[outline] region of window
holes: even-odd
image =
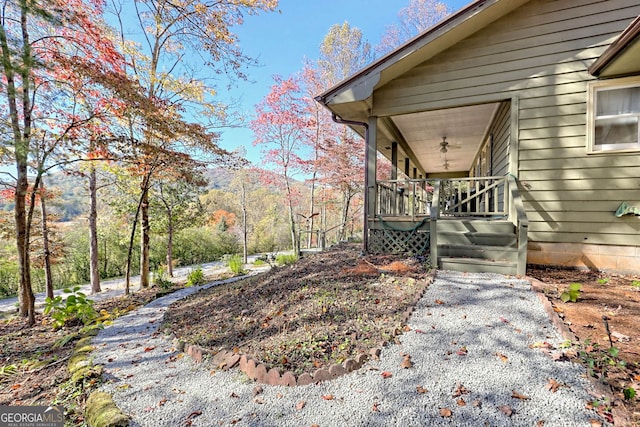
[[[588,118],[588,133],[589,151],[593,153],[613,151],[621,151],[640,150],[640,80],[635,79],[623,79],[593,83],[589,87]]]

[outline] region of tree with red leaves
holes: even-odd
[[[14,189],[15,199],[14,211],[20,282],[19,286],[20,314],[28,318],[30,324],[34,323],[34,297],[31,284],[29,248],[30,238],[30,215],[26,206],[29,189],[28,171],[29,161],[34,151],[34,136],[43,137],[49,129],[44,120],[60,112],[47,111],[47,100],[53,99],[59,91],[57,84],[66,81],[72,75],[75,68],[92,69],[94,74],[99,73],[115,75],[120,72],[121,57],[113,45],[105,38],[98,20],[102,6],[101,1],[65,0],[34,1],[30,0],[15,0],[5,2],[0,13],[0,68],[1,76],[0,91],[6,102],[1,114],[5,116],[10,137],[2,151],[14,162],[16,170]],[[66,128],[70,131],[76,128],[75,124]],[[39,185],[33,185],[34,191]]]
[[[291,237],[292,248],[297,254],[300,248],[295,211],[299,198],[299,194],[292,182],[293,177],[304,171],[306,162],[303,157],[303,148],[308,136],[309,121],[305,111],[306,106],[297,77],[283,78],[279,76],[274,76],[275,83],[268,94],[256,107],[256,117],[250,124],[255,136],[254,145],[260,145],[264,147],[264,162],[273,165],[275,174],[269,174],[264,177],[278,177],[275,182],[271,181],[266,184],[273,184],[284,190],[288,212],[289,229]]]

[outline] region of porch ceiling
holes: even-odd
[[[486,135],[493,116],[498,108],[498,103],[494,103],[407,114],[391,118],[421,167],[429,174],[469,170]],[[448,144],[446,153],[441,152],[441,143],[445,136]],[[445,160],[449,165],[445,167]]]

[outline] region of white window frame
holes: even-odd
[[[640,87],[640,75],[631,77],[593,82],[588,84],[587,111],[587,153],[592,154],[617,153],[624,152],[633,152],[640,151],[640,113],[621,116],[621,120],[627,117],[638,117],[638,134],[638,141],[634,143],[605,144],[595,145],[595,137],[596,111],[597,91],[605,89],[621,89],[629,87]]]

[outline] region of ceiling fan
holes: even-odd
[[[443,135],[442,140],[440,143],[440,152],[443,153],[447,153],[449,144],[446,140],[446,136],[444,136]]]

